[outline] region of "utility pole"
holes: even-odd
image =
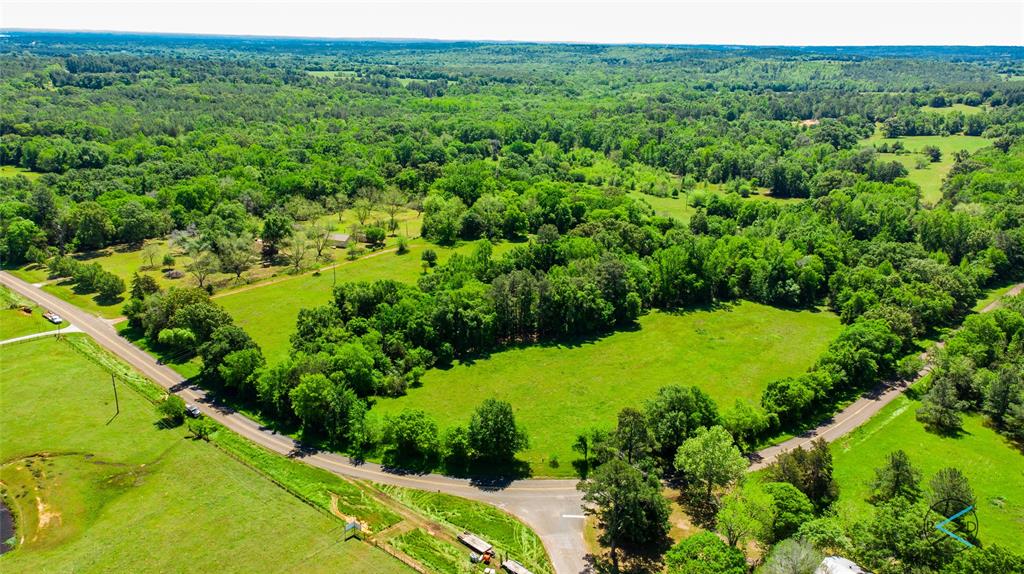
[[[111,381],[113,389],[115,401],[116,409],[115,417],[119,412],[119,402],[118,395],[115,382],[115,375],[111,372]]]

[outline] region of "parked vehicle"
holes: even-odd
[[[189,416],[193,418],[197,418],[201,416],[200,410],[194,405],[188,404],[186,407],[186,412]]]
[[[64,321],[60,316],[54,313],[50,312],[43,313],[43,317],[49,321],[54,324],[60,324]]]

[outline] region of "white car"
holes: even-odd
[[[43,317],[49,321],[54,324],[60,324],[64,321],[60,316],[54,313],[50,312],[43,313]]]

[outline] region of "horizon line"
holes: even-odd
[[[135,35],[211,38],[264,39],[269,40],[301,40],[394,43],[435,43],[569,45],[590,46],[652,46],[675,47],[724,47],[747,48],[947,48],[1001,48],[1024,49],[1024,45],[1002,44],[891,44],[887,43],[873,44],[866,43],[850,44],[785,44],[767,43],[763,44],[726,42],[717,43],[653,42],[634,41],[626,42],[600,42],[577,40],[508,40],[455,38],[356,36],[313,36],[227,33],[154,31],[64,28],[40,28],[0,27],[0,34],[11,32],[61,33]]]

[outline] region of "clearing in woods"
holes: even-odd
[[[885,142],[890,146],[899,141],[909,153],[898,154],[890,153],[880,153],[878,158],[890,161],[895,160],[901,162],[908,171],[908,179],[921,187],[923,202],[934,206],[942,197],[941,188],[942,181],[954,163],[953,155],[958,151],[965,150],[971,153],[991,145],[991,140],[976,136],[959,135],[941,136],[908,136],[897,138],[884,138],[879,128],[873,136],[860,142],[864,145],[879,146]],[[917,167],[918,161],[927,158],[921,151],[923,147],[930,145],[938,147],[942,153],[941,161],[933,163],[927,163],[922,169]]]
[[[558,344],[531,345],[494,353],[488,357],[462,362],[447,370],[433,369],[427,372],[420,387],[410,389],[404,397],[379,399],[373,411],[381,415],[394,414],[406,408],[427,410],[443,427],[467,423],[472,412],[485,398],[494,397],[509,401],[530,436],[530,448],[522,455],[537,476],[575,476],[571,462],[578,456],[570,449],[576,434],[591,428],[613,425],[618,411],[627,406],[640,407],[664,385],[697,385],[710,394],[722,410],[731,406],[737,398],[755,402],[771,380],[799,374],[810,366],[842,328],[837,317],[829,312],[784,310],[749,302],[740,302],[713,310],[678,313],[653,312],[641,317],[635,330],[617,332],[601,338]]]

